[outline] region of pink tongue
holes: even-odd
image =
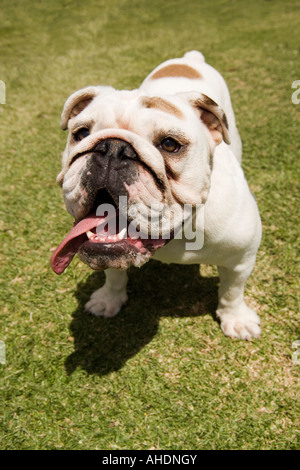
[[[53,270],[56,274],[61,274],[68,266],[77,252],[82,243],[87,239],[84,235],[87,231],[91,230],[101,224],[105,221],[105,217],[98,217],[94,214],[90,214],[85,218],[80,221],[75,225],[73,227],[69,233],[65,238],[60,244],[51,257],[51,266]]]

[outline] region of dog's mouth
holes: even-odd
[[[98,194],[93,209],[83,219],[76,221],[70,231],[54,252],[51,258],[51,267],[56,274],[61,274],[68,267],[76,253],[80,254],[82,259],[95,269],[106,269],[109,264],[108,259],[113,260],[114,267],[122,267],[126,258],[126,267],[131,264],[135,264],[134,260],[142,255],[148,259],[154,251],[164,246],[170,239],[165,239],[161,237],[152,238],[148,234],[132,235],[128,229],[129,221],[124,225],[124,221],[120,224],[119,210],[107,191],[102,189]],[[115,210],[102,216],[96,215],[97,207],[104,203],[113,205]],[[93,260],[90,264],[89,260]]]

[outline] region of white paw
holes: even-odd
[[[104,286],[92,294],[89,301],[85,305],[85,311],[86,311],[96,316],[102,316],[107,318],[115,316],[120,310],[123,304],[125,304],[127,300],[127,295],[125,290],[115,292],[105,286]]]
[[[240,306],[238,310],[231,313],[227,311],[225,312],[221,310],[222,309],[217,310],[217,315],[221,321],[221,328],[224,334],[232,338],[236,338],[245,340],[249,340],[252,338],[258,338],[261,332],[260,327],[260,320],[258,315],[251,309],[245,305]]]

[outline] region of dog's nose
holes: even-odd
[[[92,150],[100,154],[104,157],[111,158],[116,158],[121,160],[128,159],[134,159],[134,160],[138,158],[137,154],[133,147],[127,142],[123,140],[115,138],[110,138],[103,140],[96,145]]]

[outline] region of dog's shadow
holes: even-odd
[[[65,363],[67,374],[71,374],[79,367],[83,369],[90,374],[104,375],[122,368],[126,361],[138,353],[144,346],[148,344],[157,333],[160,317],[168,316],[177,317],[189,317],[209,314],[214,317],[217,305],[217,292],[218,278],[213,276],[206,278],[200,276],[199,266],[164,265],[155,261],[151,261],[139,269],[132,268],[129,272],[128,294],[129,300],[116,317],[109,319],[88,315],[84,310],[84,306],[92,292],[100,287],[104,281],[104,273],[94,273],[90,275],[86,282],[79,284],[76,293],[78,305],[70,325],[71,334],[74,338],[74,351],[67,359]]]

